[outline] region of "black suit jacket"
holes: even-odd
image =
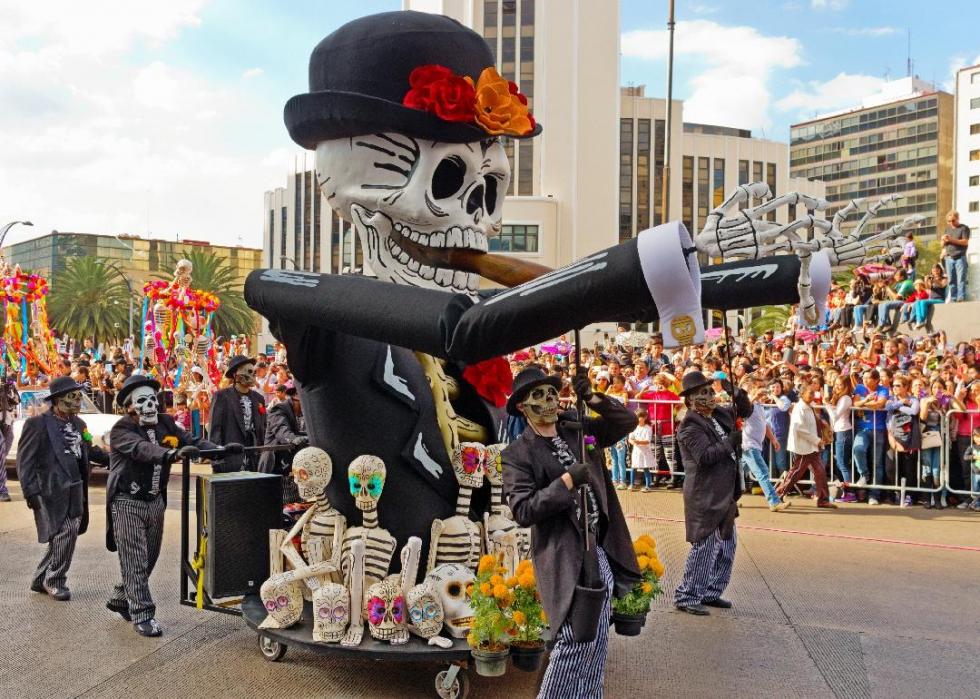
[[[212,442],[222,446],[231,443],[238,443],[248,446],[260,446],[264,444],[266,429],[265,398],[256,391],[251,390],[247,395],[252,405],[252,419],[254,431],[254,441],[248,438],[245,431],[245,424],[240,399],[241,394],[232,386],[216,392],[212,402],[209,429],[209,437]],[[214,471],[219,472],[240,471],[246,460],[246,454],[232,454],[214,462]]]
[[[88,482],[91,457],[100,463],[107,462],[101,449],[91,447],[84,439],[81,444],[81,459],[77,461],[66,445],[59,420],[50,410],[25,421],[18,445],[17,458],[17,471],[25,499],[40,496],[40,506],[33,511],[39,543],[48,543],[68,518],[82,517],[81,534],[88,530]],[[71,420],[76,430],[83,435],[87,425],[75,415]]]
[[[287,398],[268,409],[264,445],[289,445],[296,437],[301,436],[298,419],[295,413],[292,400]],[[259,472],[281,474],[288,470],[292,461],[292,452],[286,451],[262,452],[259,462]]]

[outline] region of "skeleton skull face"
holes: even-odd
[[[386,468],[383,461],[377,457],[369,455],[362,455],[353,460],[348,469],[349,486],[351,495],[355,498],[355,506],[362,511],[368,511],[376,509],[383,489],[386,476]]]
[[[276,575],[265,581],[260,589],[260,597],[267,611],[267,616],[258,628],[287,628],[301,619],[303,610],[303,592],[301,583],[283,575]]]
[[[411,588],[408,593],[406,601],[408,609],[410,629],[419,636],[423,638],[430,638],[438,635],[442,628],[444,620],[444,614],[441,601],[434,587],[428,580]]]
[[[55,398],[54,397],[53,402],[56,408],[62,413],[68,415],[76,415],[80,412],[82,400],[82,392],[79,390],[74,390]]]
[[[140,424],[145,426],[157,424],[159,403],[156,392],[149,386],[139,386],[133,390],[129,397],[127,405],[130,412],[136,416]]]
[[[479,488],[483,485],[484,471],[485,445],[475,442],[462,442],[455,449],[451,461],[455,475],[460,486],[472,488]]]
[[[406,628],[406,610],[398,575],[389,577],[370,586],[367,591],[367,613],[370,633],[376,640],[392,640],[398,631]]]
[[[484,472],[487,479],[492,485],[498,487],[503,486],[501,453],[504,445],[500,444],[493,444],[485,446],[484,461]]]
[[[313,609],[314,621],[313,640],[319,642],[336,642],[341,640],[346,632],[346,628],[350,620],[350,593],[344,586],[337,583],[325,583],[313,593]]]
[[[190,260],[182,259],[177,262],[175,273],[175,278],[181,286],[186,287],[191,286],[193,266]]]
[[[553,424],[557,422],[559,405],[558,392],[552,385],[544,384],[532,388],[522,402],[525,417],[533,424]]]
[[[473,610],[469,602],[468,591],[475,579],[473,571],[460,564],[448,563],[437,566],[428,574],[426,581],[433,585],[441,601],[444,614],[444,621],[451,635],[456,638],[462,638],[466,636],[473,621]]]
[[[242,389],[249,389],[255,385],[255,365],[252,363],[246,363],[237,369],[234,375],[235,384]]]
[[[421,248],[459,248],[487,252],[488,238],[500,234],[503,200],[510,181],[509,163],[502,144],[495,138],[463,144],[422,141],[397,133],[378,134],[320,142],[316,151],[318,185],[337,214],[355,226],[366,260],[379,279],[408,285],[473,294],[479,286],[479,275],[430,266],[412,256],[410,241]]]
[[[322,495],[332,476],[332,461],[325,451],[316,447],[306,447],[295,453],[292,464],[292,477],[298,488],[300,497],[305,501],[313,501]]]

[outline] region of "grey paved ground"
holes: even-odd
[[[816,511],[812,502],[797,500],[788,514],[772,515],[758,497],[747,497],[739,524],[740,541],[730,596],[736,606],[703,619],[677,613],[661,598],[639,638],[612,637],[606,687],[608,697],[656,696],[673,697],[980,697],[980,517],[962,512],[851,506],[836,512]],[[104,508],[101,486],[94,487],[92,529],[81,539],[70,579],[74,599],[66,605],[26,591],[29,575],[40,553],[28,511],[13,483],[16,502],[0,504],[0,697],[399,697],[430,697],[436,666],[340,661],[291,648],[281,663],[271,665],[258,654],[255,635],[238,619],[177,606],[177,550],[179,522],[174,481],[164,553],[152,583],[165,636],[146,640],[101,606],[118,573],[117,562],[103,547]],[[623,494],[634,533],[650,532],[657,540],[667,570],[665,588],[676,586],[685,555],[680,494]],[[499,682],[474,678],[472,697],[532,697],[539,678],[512,670]]]

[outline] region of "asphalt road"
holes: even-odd
[[[658,600],[641,636],[634,638],[611,636],[606,685],[606,697],[662,696],[667,697],[980,697],[980,516],[958,510],[932,511],[851,505],[834,512],[816,509],[813,502],[797,498],[788,514],[770,514],[760,496],[744,498],[735,570],[728,594],[735,606],[700,619],[673,611],[668,595]],[[29,513],[12,481],[13,503],[0,503],[0,696],[5,697],[324,697],[430,697],[438,665],[340,660],[292,648],[280,663],[268,663],[258,652],[255,635],[239,618],[194,610],[176,604],[179,527],[177,478],[172,481],[164,550],[151,582],[165,636],[147,640],[102,606],[119,574],[117,559],[104,549],[104,495],[99,485],[94,488],[91,530],[80,539],[69,581],[74,599],[64,604],[26,590],[40,552]],[[666,567],[664,588],[671,591],[678,582],[688,548],[683,537],[683,510],[679,492],[622,493],[633,533],[654,535]],[[511,670],[499,681],[473,677],[471,697],[533,697],[540,677]]]

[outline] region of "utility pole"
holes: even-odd
[[[668,55],[666,100],[666,116],[664,146],[664,161],[662,170],[661,203],[662,214],[661,223],[666,223],[669,219],[670,164],[672,117],[672,83],[674,44],[675,12],[675,0],[668,0],[669,8],[667,27],[669,44]]]

